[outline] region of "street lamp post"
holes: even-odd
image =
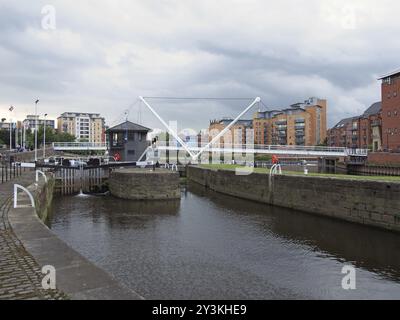
[[[10,153],[12,150],[12,120],[10,117],[10,129],[9,127],[10,134],[9,138],[10,142]]]
[[[23,125],[23,135],[22,139],[23,143],[23,149],[25,152],[26,146],[26,123],[24,120]]]
[[[37,106],[37,105],[39,101],[39,99],[38,98],[35,102],[35,162],[37,162],[37,139],[38,123]]]
[[[43,134],[44,132],[43,139],[43,159],[45,159],[45,149],[46,145],[45,147],[46,141],[46,120],[47,114],[48,113],[44,114],[44,130]]]
[[[14,107],[15,106],[10,106],[9,110],[10,112],[10,137],[9,135],[10,141],[10,153],[12,150],[12,121],[11,112],[13,111]]]

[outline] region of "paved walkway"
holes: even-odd
[[[12,202],[13,185],[16,183],[26,186],[30,185],[34,180],[34,171],[25,171],[21,176],[0,185],[0,299],[62,299],[66,297],[56,290],[42,290],[41,282],[44,276],[41,272],[40,268],[33,258],[25,249],[13,232],[9,224],[7,214]]]

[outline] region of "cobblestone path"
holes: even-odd
[[[17,183],[26,186],[30,184],[34,181],[34,171],[27,171],[20,176],[6,183],[0,184],[0,299],[63,299],[66,297],[57,290],[43,290],[41,283],[44,276],[41,272],[40,268],[33,258],[25,249],[13,232],[8,221],[8,211],[12,204],[13,183]]]

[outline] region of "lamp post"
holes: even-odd
[[[9,127],[10,134],[9,138],[10,142],[10,153],[12,150],[12,120],[10,117],[10,129]]]
[[[39,101],[39,99],[38,98],[35,102],[35,162],[37,162],[37,141],[38,121],[37,109],[37,105]]]
[[[14,108],[15,107],[11,105],[9,109],[10,113],[10,137],[9,135],[10,141],[10,153],[12,150],[12,123],[11,112],[12,112]]]
[[[23,143],[23,150],[26,151],[25,148],[26,150],[26,123],[24,120],[23,125],[23,135],[22,139]]]
[[[44,130],[43,134],[44,132],[43,139],[43,160],[45,157],[45,152],[46,136],[46,120],[47,114],[48,113],[44,114]]]

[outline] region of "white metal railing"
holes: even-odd
[[[48,182],[47,176],[46,175],[43,171],[39,170],[36,170],[36,173],[35,178],[37,179],[35,179],[37,183],[39,180],[39,174],[43,176],[46,183]]]
[[[56,150],[83,150],[92,149],[105,150],[107,149],[107,145],[106,143],[92,142],[54,142],[52,147]]]
[[[14,202],[13,207],[15,208],[19,208],[24,206],[18,206],[18,189],[20,189],[25,192],[28,196],[30,200],[32,208],[33,207],[35,207],[35,204],[34,199],[32,195],[28,189],[18,184],[14,184]]]
[[[282,169],[280,164],[275,164],[271,167],[270,172],[270,176],[277,174],[281,175],[282,173]]]
[[[272,153],[276,152],[281,154],[287,152],[291,154],[297,154],[295,153],[304,154],[332,155],[349,156],[360,156],[364,157],[368,155],[368,149],[353,149],[341,147],[313,146],[284,145],[267,145],[235,144],[227,144],[229,143],[221,144],[216,143],[209,146],[209,148],[204,151],[236,152],[265,153]],[[169,146],[164,142],[158,142],[156,147],[162,150],[181,150],[183,149],[178,143],[169,143]],[[203,149],[200,147],[189,146],[189,150],[197,152]]]

